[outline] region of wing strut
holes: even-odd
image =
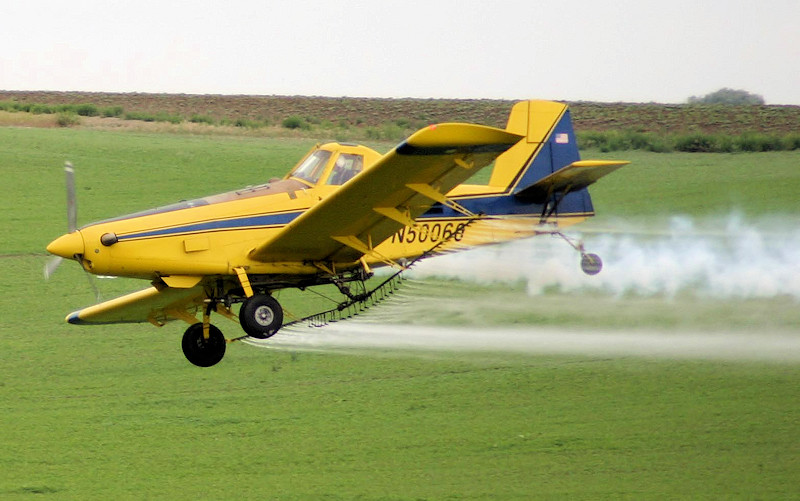
[[[418,183],[405,184],[410,189],[430,199],[469,217],[473,219],[476,215],[451,199],[447,198],[446,196],[429,184]]]
[[[342,236],[331,236],[331,238],[351,248],[364,255],[367,255],[375,259],[395,268],[404,269],[399,264],[375,251],[370,240],[369,245],[363,242],[357,237],[353,235],[346,235]]]
[[[441,241],[404,266],[378,285],[370,290],[366,289],[365,279],[361,279],[362,292],[354,293],[341,283],[333,282],[348,299],[334,308],[285,323],[283,328],[307,323],[309,327],[321,327],[329,323],[349,319],[368,308],[381,302],[393,294],[399,287],[403,279],[403,273],[415,265],[419,261],[436,253],[439,248],[449,242],[453,237]],[[467,225],[474,223],[475,219],[466,222]]]

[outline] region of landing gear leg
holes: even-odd
[[[241,267],[234,268],[246,297],[240,309],[239,318],[242,328],[249,336],[260,339],[265,339],[274,335],[283,324],[283,311],[281,306],[272,296],[262,293],[256,294],[251,284],[245,268]]]
[[[192,325],[185,331],[182,341],[182,347],[184,354],[189,361],[193,364],[200,367],[209,367],[214,365],[221,361],[225,353],[226,347],[226,341],[222,333],[216,326],[207,324],[208,334],[204,334],[204,322],[199,322]]]

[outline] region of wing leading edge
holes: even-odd
[[[420,130],[380,159],[371,167],[286,226],[278,235],[251,251],[250,258],[260,262],[309,261],[353,262],[370,253],[374,247],[403,227],[412,225],[414,220],[425,212],[436,202],[447,203],[446,194],[453,188],[487,165],[522,138],[505,130],[472,124],[439,124]]]
[[[197,286],[189,288],[182,288],[160,287],[154,286],[107,301],[76,311],[67,316],[67,322],[80,325],[93,324],[134,323],[149,322],[159,326],[171,320],[183,319],[193,323],[192,311],[198,310],[205,297],[203,286]]]

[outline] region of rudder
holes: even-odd
[[[532,100],[515,103],[510,114],[505,130],[526,137],[497,159],[489,182],[490,186],[505,188],[514,193],[522,190],[555,171],[580,159],[568,108],[566,104],[551,101]]]

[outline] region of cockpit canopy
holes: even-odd
[[[380,155],[375,151],[363,146],[348,145],[336,143],[330,143],[325,145],[316,147],[295,167],[287,177],[301,180],[312,185],[342,185],[360,173],[367,166],[372,164]]]
[[[289,176],[301,179],[313,184],[317,184],[333,152],[319,149],[309,155],[291,172]]]

